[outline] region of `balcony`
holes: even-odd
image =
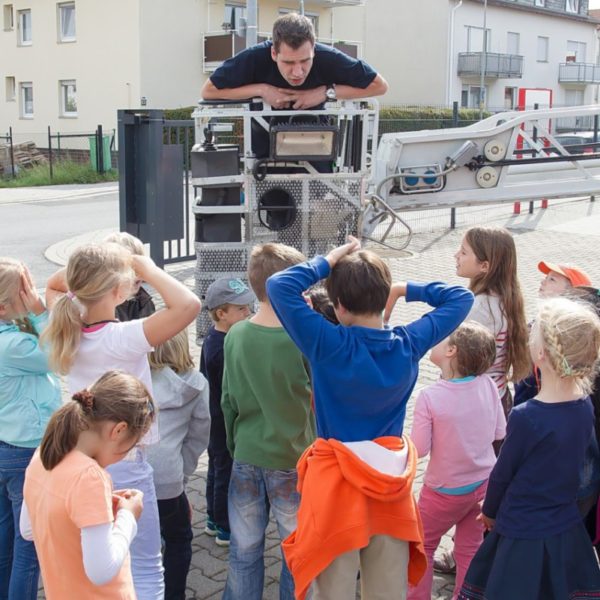
[[[585,84],[600,84],[600,65],[589,63],[566,62],[559,65],[559,83]]]
[[[203,59],[203,72],[208,73],[212,72],[221,65],[224,61],[238,53],[246,47],[246,38],[237,31],[206,32],[203,37],[204,54]],[[354,58],[360,58],[361,54],[361,43],[354,41],[322,39],[319,37],[318,42],[325,44],[330,45]],[[258,33],[258,42],[262,42],[271,38],[271,33]]]
[[[485,78],[521,78],[523,69],[523,56],[517,55],[488,52],[485,55]],[[480,77],[482,70],[483,56],[483,52],[468,52],[466,53],[459,53],[458,60],[458,75],[462,77]]]

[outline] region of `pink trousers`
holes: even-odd
[[[452,600],[456,599],[471,561],[483,540],[483,525],[475,519],[480,513],[479,503],[484,499],[487,486],[486,481],[472,492],[464,495],[456,496],[439,493],[425,486],[421,489],[418,505],[423,524],[424,534],[424,546],[428,564],[426,572],[421,581],[417,586],[409,588],[408,600],[430,600],[433,580],[433,557],[442,537],[452,526],[456,526],[454,541],[454,555],[457,566],[455,588],[453,593]]]

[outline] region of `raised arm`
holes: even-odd
[[[435,308],[434,310],[424,315],[419,319],[407,325],[406,329],[410,334],[412,343],[421,357],[432,347],[448,336],[466,317],[473,303],[473,294],[468,290],[460,286],[452,286],[439,282],[434,282],[426,284],[410,282],[406,283],[406,302],[418,301],[424,302]]]
[[[143,323],[145,337],[150,345],[157,346],[163,343],[178,333],[193,321],[200,310],[201,304],[197,296],[184,285],[155,265],[149,257],[133,255],[133,264],[136,274],[153,287],[163,299],[166,306],[145,319]]]

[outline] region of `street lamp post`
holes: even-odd
[[[485,95],[485,80],[487,56],[487,0],[484,0],[483,23],[483,43],[480,74],[480,89],[479,93],[480,107],[480,121],[483,117],[483,112],[486,100]]]

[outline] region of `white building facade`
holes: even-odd
[[[364,54],[390,83],[390,90],[382,101],[386,104],[416,104],[449,106],[456,100],[462,106],[479,107],[481,74],[484,65],[485,105],[490,109],[501,110],[518,106],[519,91],[526,88],[540,88],[552,91],[552,105],[559,106],[596,102],[600,74],[597,65],[598,49],[596,22],[588,16],[588,0],[488,0],[486,11],[483,0],[421,0],[408,2],[397,0],[372,0],[362,9],[340,9],[336,15],[336,23],[345,28],[351,28],[361,24]],[[485,61],[483,55],[483,25],[485,17],[487,37]],[[363,11],[362,20],[357,20],[356,11]]]
[[[123,108],[176,108],[196,105],[201,86],[216,66],[244,46],[245,0],[76,0],[53,2],[34,0],[3,0],[0,19],[0,136],[11,126],[18,142],[30,139],[43,146],[47,128],[64,134],[94,131],[100,123],[106,132],[117,127],[117,110]],[[341,47],[357,55],[363,54],[360,40],[353,40],[334,25],[336,7],[362,4],[360,0],[307,0],[304,4],[306,13],[314,22],[320,40],[329,43],[344,41]],[[273,21],[282,13],[300,8],[298,0],[258,0],[258,30],[264,38],[270,34]]]

